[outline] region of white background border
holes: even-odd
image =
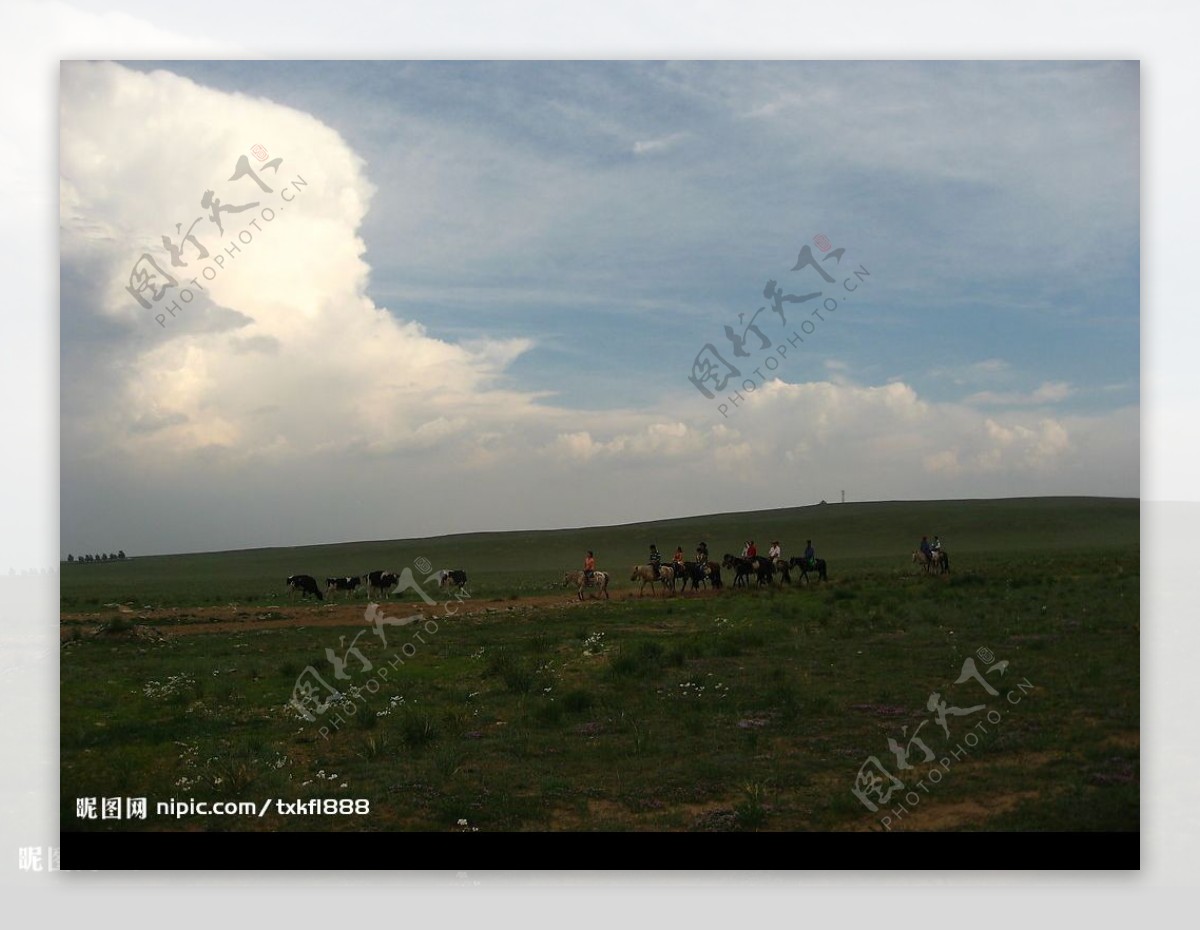
[[[420,837],[391,837],[396,853],[380,866],[406,872],[302,886],[268,876],[196,875],[183,887],[168,877],[18,873],[17,846],[57,843],[57,575],[24,585],[0,578],[0,696],[7,715],[0,810],[26,809],[23,821],[0,820],[0,881],[9,917],[51,923],[54,912],[84,920],[200,926],[222,911],[240,920],[423,921],[459,926],[611,926],[614,921],[715,927],[760,920],[872,923],[892,927],[951,921],[973,927],[1064,919],[1110,924],[1152,920],[1167,903],[1159,888],[1196,884],[1200,831],[1194,798],[1197,633],[1189,582],[1195,576],[1188,531],[1200,522],[1197,502],[1197,442],[1190,406],[1200,392],[1200,368],[1191,359],[1198,323],[1192,299],[1197,195],[1196,96],[1200,5],[1165,2],[864,2],[534,2],[360,3],[124,3],[9,3],[0,8],[0,73],[5,79],[0,135],[5,335],[1,378],[7,453],[0,461],[5,550],[26,554],[17,570],[57,567],[58,535],[57,85],[59,58],[1117,58],[1142,60],[1143,143],[1142,484],[1143,508],[1143,873],[1135,876],[972,874],[964,861],[910,862],[900,850],[864,857],[862,874],[734,873],[720,861],[706,878],[689,880],[677,873],[626,873],[614,884],[582,883],[576,873],[470,873],[462,881],[434,883],[405,868],[421,865]],[[820,837],[792,836],[793,866],[820,860]],[[30,768],[44,773],[44,791],[28,809],[21,795]],[[1021,837],[1013,847],[1013,868],[1020,867]],[[53,650],[30,663],[43,643]],[[96,910],[97,897],[115,907]]]

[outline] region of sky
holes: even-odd
[[[598,524],[846,500],[977,498],[1040,495],[1139,495],[1139,67],[1136,61],[986,62],[784,62],[64,61],[60,73],[61,551],[159,553]]]

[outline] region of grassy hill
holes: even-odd
[[[645,560],[653,541],[668,559],[678,544],[690,557],[698,541],[705,540],[714,559],[726,552],[739,552],[746,539],[753,538],[763,552],[775,538],[781,541],[785,556],[801,553],[807,538],[830,564],[831,579],[858,572],[911,571],[909,556],[923,534],[940,534],[957,570],[970,570],[974,558],[1035,558],[1034,553],[1138,553],[1140,520],[1138,500],[1083,497],[833,504],[691,517],[618,526],[462,534],[436,537],[131,558],[122,562],[62,565],[61,600],[63,610],[88,610],[109,602],[183,606],[221,603],[268,604],[287,596],[283,580],[290,574],[308,573],[323,581],[326,576],[360,575],[374,569],[401,570],[423,556],[436,567],[464,568],[475,596],[501,597],[545,591],[561,582],[562,571],[580,567],[586,550],[595,550],[598,566],[615,574],[619,587],[628,584],[628,567]]]
[[[61,669],[61,822],[69,830],[340,831],[883,831],[1137,831],[1140,826],[1140,584],[1137,500],[1045,499],[838,505],[692,518],[640,525],[141,558],[115,564],[64,567],[63,604],[89,616],[65,619]],[[796,549],[809,535],[830,563],[830,582],[673,597],[633,597],[624,573],[611,600],[580,603],[555,584],[588,546],[613,567],[638,559],[652,540],[666,550],[704,538],[718,555],[750,536]],[[282,581],[290,571],[330,574],[409,566],[416,557],[469,569],[471,596],[463,609],[425,611],[423,624],[388,628],[386,643],[363,624],[362,603],[336,611],[304,603],[264,612],[253,605],[283,604]],[[154,798],[336,800],[347,816],[243,811],[236,817],[156,816],[130,821],[79,819],[74,798],[117,796]],[[948,577],[916,575],[908,557],[921,532],[945,535],[956,573]],[[292,702],[311,671],[336,684],[336,696],[304,718]],[[905,788],[873,808],[854,792],[879,764]],[[129,601],[184,609],[119,613],[103,603]],[[1031,865],[1054,867],[1040,839]],[[899,769],[893,745],[908,748],[909,769]],[[554,586],[557,597],[509,600]]]

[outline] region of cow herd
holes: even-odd
[[[414,585],[392,571],[375,570],[361,576],[327,577],[323,592],[315,577],[305,574],[290,575],[286,581],[290,596],[313,597],[322,602],[327,596],[332,601],[338,592],[344,592],[348,598],[355,596],[361,587],[367,597],[380,596],[386,598],[391,594],[398,594]],[[467,583],[467,573],[460,569],[443,569],[432,573],[426,581],[436,581],[440,588],[455,587],[461,591]]]

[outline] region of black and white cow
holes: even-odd
[[[291,596],[294,596],[297,591],[301,593],[302,597],[306,597],[311,594],[315,596],[318,600],[324,600],[323,596],[314,577],[307,575],[294,575],[288,577],[287,584]]]
[[[440,572],[439,587],[446,588],[453,584],[460,592],[466,584],[468,579],[465,571],[460,569],[454,570],[443,570]]]
[[[333,592],[343,591],[348,592],[352,596],[361,583],[361,578],[354,576],[346,576],[348,577],[330,578],[326,578],[326,594],[331,595],[331,600]]]
[[[396,574],[385,571],[373,571],[361,577],[361,581],[367,586],[368,597],[381,592],[386,598],[390,590],[399,584],[399,578]]]

